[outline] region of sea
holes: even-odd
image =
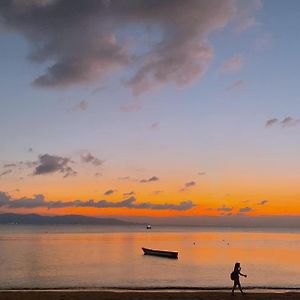
[[[242,273],[248,274],[247,278],[241,278],[242,285],[249,288],[264,289],[300,289],[300,229],[256,229],[200,227],[154,226],[149,231],[143,226],[109,226],[53,225],[49,226],[13,225],[0,225],[0,289],[158,289],[195,289],[228,288],[233,284],[229,277],[236,261],[241,263]],[[143,255],[142,247],[180,252],[177,260]]]

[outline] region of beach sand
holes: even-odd
[[[0,300],[220,300],[227,299],[262,300],[283,300],[281,299],[294,300],[300,300],[300,293],[291,292],[283,293],[250,293],[243,295],[237,292],[233,298],[229,292],[143,292],[119,292],[97,291],[0,291]]]

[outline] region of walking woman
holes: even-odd
[[[234,269],[232,273],[231,274],[231,280],[235,281],[234,282],[232,290],[232,295],[234,295],[234,291],[236,287],[237,285],[243,295],[244,293],[241,286],[239,278],[240,275],[244,277],[247,277],[247,275],[241,273],[241,270],[240,263],[236,262],[238,263],[235,263]]]

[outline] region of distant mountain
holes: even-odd
[[[120,220],[112,218],[101,218],[93,217],[78,215],[73,215],[51,216],[44,216],[36,214],[22,214],[8,213],[0,214],[0,224],[19,224],[42,225],[54,225],[58,224],[65,225],[76,225],[74,224],[82,225],[134,225],[138,223],[133,223]]]

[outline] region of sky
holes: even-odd
[[[97,216],[138,217],[191,217],[214,216],[222,218],[228,216],[300,216],[300,138],[299,61],[300,2],[296,0],[281,1],[277,0],[189,0],[139,0],[68,1],[64,0],[5,0],[0,3],[0,212],[37,213],[48,215],[68,214],[72,213]]]

